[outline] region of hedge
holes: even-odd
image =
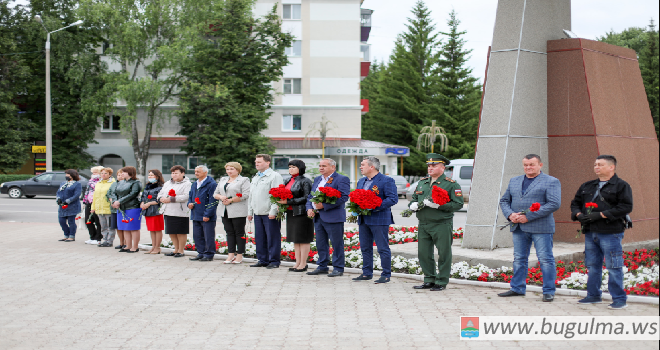
[[[10,174],[0,174],[0,183],[15,181],[26,180],[31,178],[35,176],[36,175],[20,174],[14,174],[16,175]]]

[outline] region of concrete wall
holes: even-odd
[[[547,160],[547,62],[546,41],[564,37],[563,29],[571,30],[571,0],[500,0],[498,7],[478,139],[470,201],[463,247],[489,249],[512,246],[511,234],[506,230],[500,231],[498,227],[507,223],[499,208],[499,199],[504,193],[511,178],[523,174],[522,159],[526,154],[535,153]],[[543,170],[548,173],[547,162]]]

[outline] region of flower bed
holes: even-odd
[[[636,295],[659,296],[659,277],[658,248],[654,250],[643,249],[632,252],[624,252],[624,286],[626,293]],[[509,283],[513,275],[513,269],[508,267],[493,269],[483,265],[471,266],[466,262],[452,263],[451,274],[452,278],[464,279],[487,282],[502,282]],[[569,289],[586,290],[587,274],[587,268],[582,261],[566,263],[560,260],[557,264],[556,286],[560,288]],[[346,266],[354,268],[361,268],[363,260],[360,248],[358,228],[350,228],[345,231],[344,239]],[[389,241],[390,245],[418,242],[418,231],[416,227],[390,226]],[[392,272],[421,275],[422,271],[417,258],[410,259],[400,256],[392,256]],[[528,270],[527,285],[542,285],[542,273],[538,264]],[[294,243],[285,242],[283,237],[281,255],[283,261],[295,261]],[[248,234],[245,257],[256,257],[256,247],[253,234]],[[307,262],[317,262],[318,258],[316,243],[312,241],[310,252],[307,258]],[[227,242],[216,239],[216,247],[219,254],[228,254]],[[602,285],[603,292],[608,290],[608,279],[609,273],[604,266]],[[374,252],[374,269],[383,270],[378,255]],[[453,231],[453,239],[463,239],[463,228]],[[195,246],[193,240],[188,239],[185,250],[195,251]],[[167,240],[160,246],[168,248],[174,248],[172,242]],[[331,254],[334,248],[330,248]]]

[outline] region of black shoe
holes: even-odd
[[[548,294],[543,294],[543,296],[542,301],[545,302],[552,302],[554,299],[554,295]]]
[[[191,258],[188,260],[195,261],[201,260],[205,257],[199,255],[193,258]]]
[[[61,241],[62,243],[62,241],[66,241],[67,238],[66,237],[57,241]]]
[[[114,247],[116,248],[114,249],[123,249],[127,247],[124,245],[119,245]]]
[[[75,238],[71,238],[73,239],[67,239],[63,241],[65,242],[74,242],[75,240]]]
[[[353,281],[357,281],[370,280],[374,277],[372,276],[366,276],[362,274],[361,275],[357,277],[352,279]]]
[[[446,289],[446,286],[444,285],[440,285],[436,284],[429,290],[432,291],[442,291]]]
[[[524,296],[524,294],[520,294],[511,290],[508,291],[503,293],[498,294],[499,297],[509,297],[520,296]]]
[[[177,253],[173,255],[175,256],[173,257],[177,258],[184,257],[185,255],[181,253]]]
[[[343,276],[343,272],[337,271],[338,270],[333,270],[332,273],[328,274],[327,278],[328,277],[338,277]]]
[[[135,251],[129,250],[125,251],[128,253],[135,253],[139,252],[139,249]]]
[[[118,251],[119,252],[127,252],[131,250],[123,248]]]
[[[290,272],[295,272],[297,269],[293,267],[292,267],[288,269]]]
[[[270,264],[265,267],[268,269],[272,269],[279,268],[279,265],[274,264]]]
[[[268,264],[258,262],[255,264],[249,266],[251,267],[264,267],[268,266]]]
[[[310,272],[307,272],[307,275],[326,275],[330,272],[327,270],[321,270],[317,268],[317,269],[314,270]]]
[[[382,284],[390,282],[390,278],[381,276],[381,277],[373,283],[377,284]]]
[[[302,269],[293,269],[293,272],[304,272],[308,270],[308,265],[307,265]]]
[[[425,282],[421,285],[417,286],[413,286],[413,289],[421,290],[422,289],[432,289],[430,288],[434,287],[434,283],[426,282]]]
[[[164,256],[173,256],[176,254],[173,252],[169,252],[171,253],[165,253]]]
[[[209,258],[205,257],[198,260],[201,262],[209,262],[214,260],[213,258]]]

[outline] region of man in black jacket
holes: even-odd
[[[633,209],[632,191],[630,185],[615,174],[617,162],[616,157],[609,155],[602,155],[596,158],[594,170],[599,179],[586,182],[579,188],[574,199],[571,203],[572,219],[582,222],[582,232],[585,236],[585,259],[588,270],[587,297],[578,302],[584,304],[590,304],[601,303],[602,265],[603,257],[609,273],[608,288],[614,302],[609,305],[609,309],[622,309],[627,307],[627,297],[623,284],[623,251],[621,243],[627,223],[625,218]],[[586,204],[596,203],[589,209]]]

